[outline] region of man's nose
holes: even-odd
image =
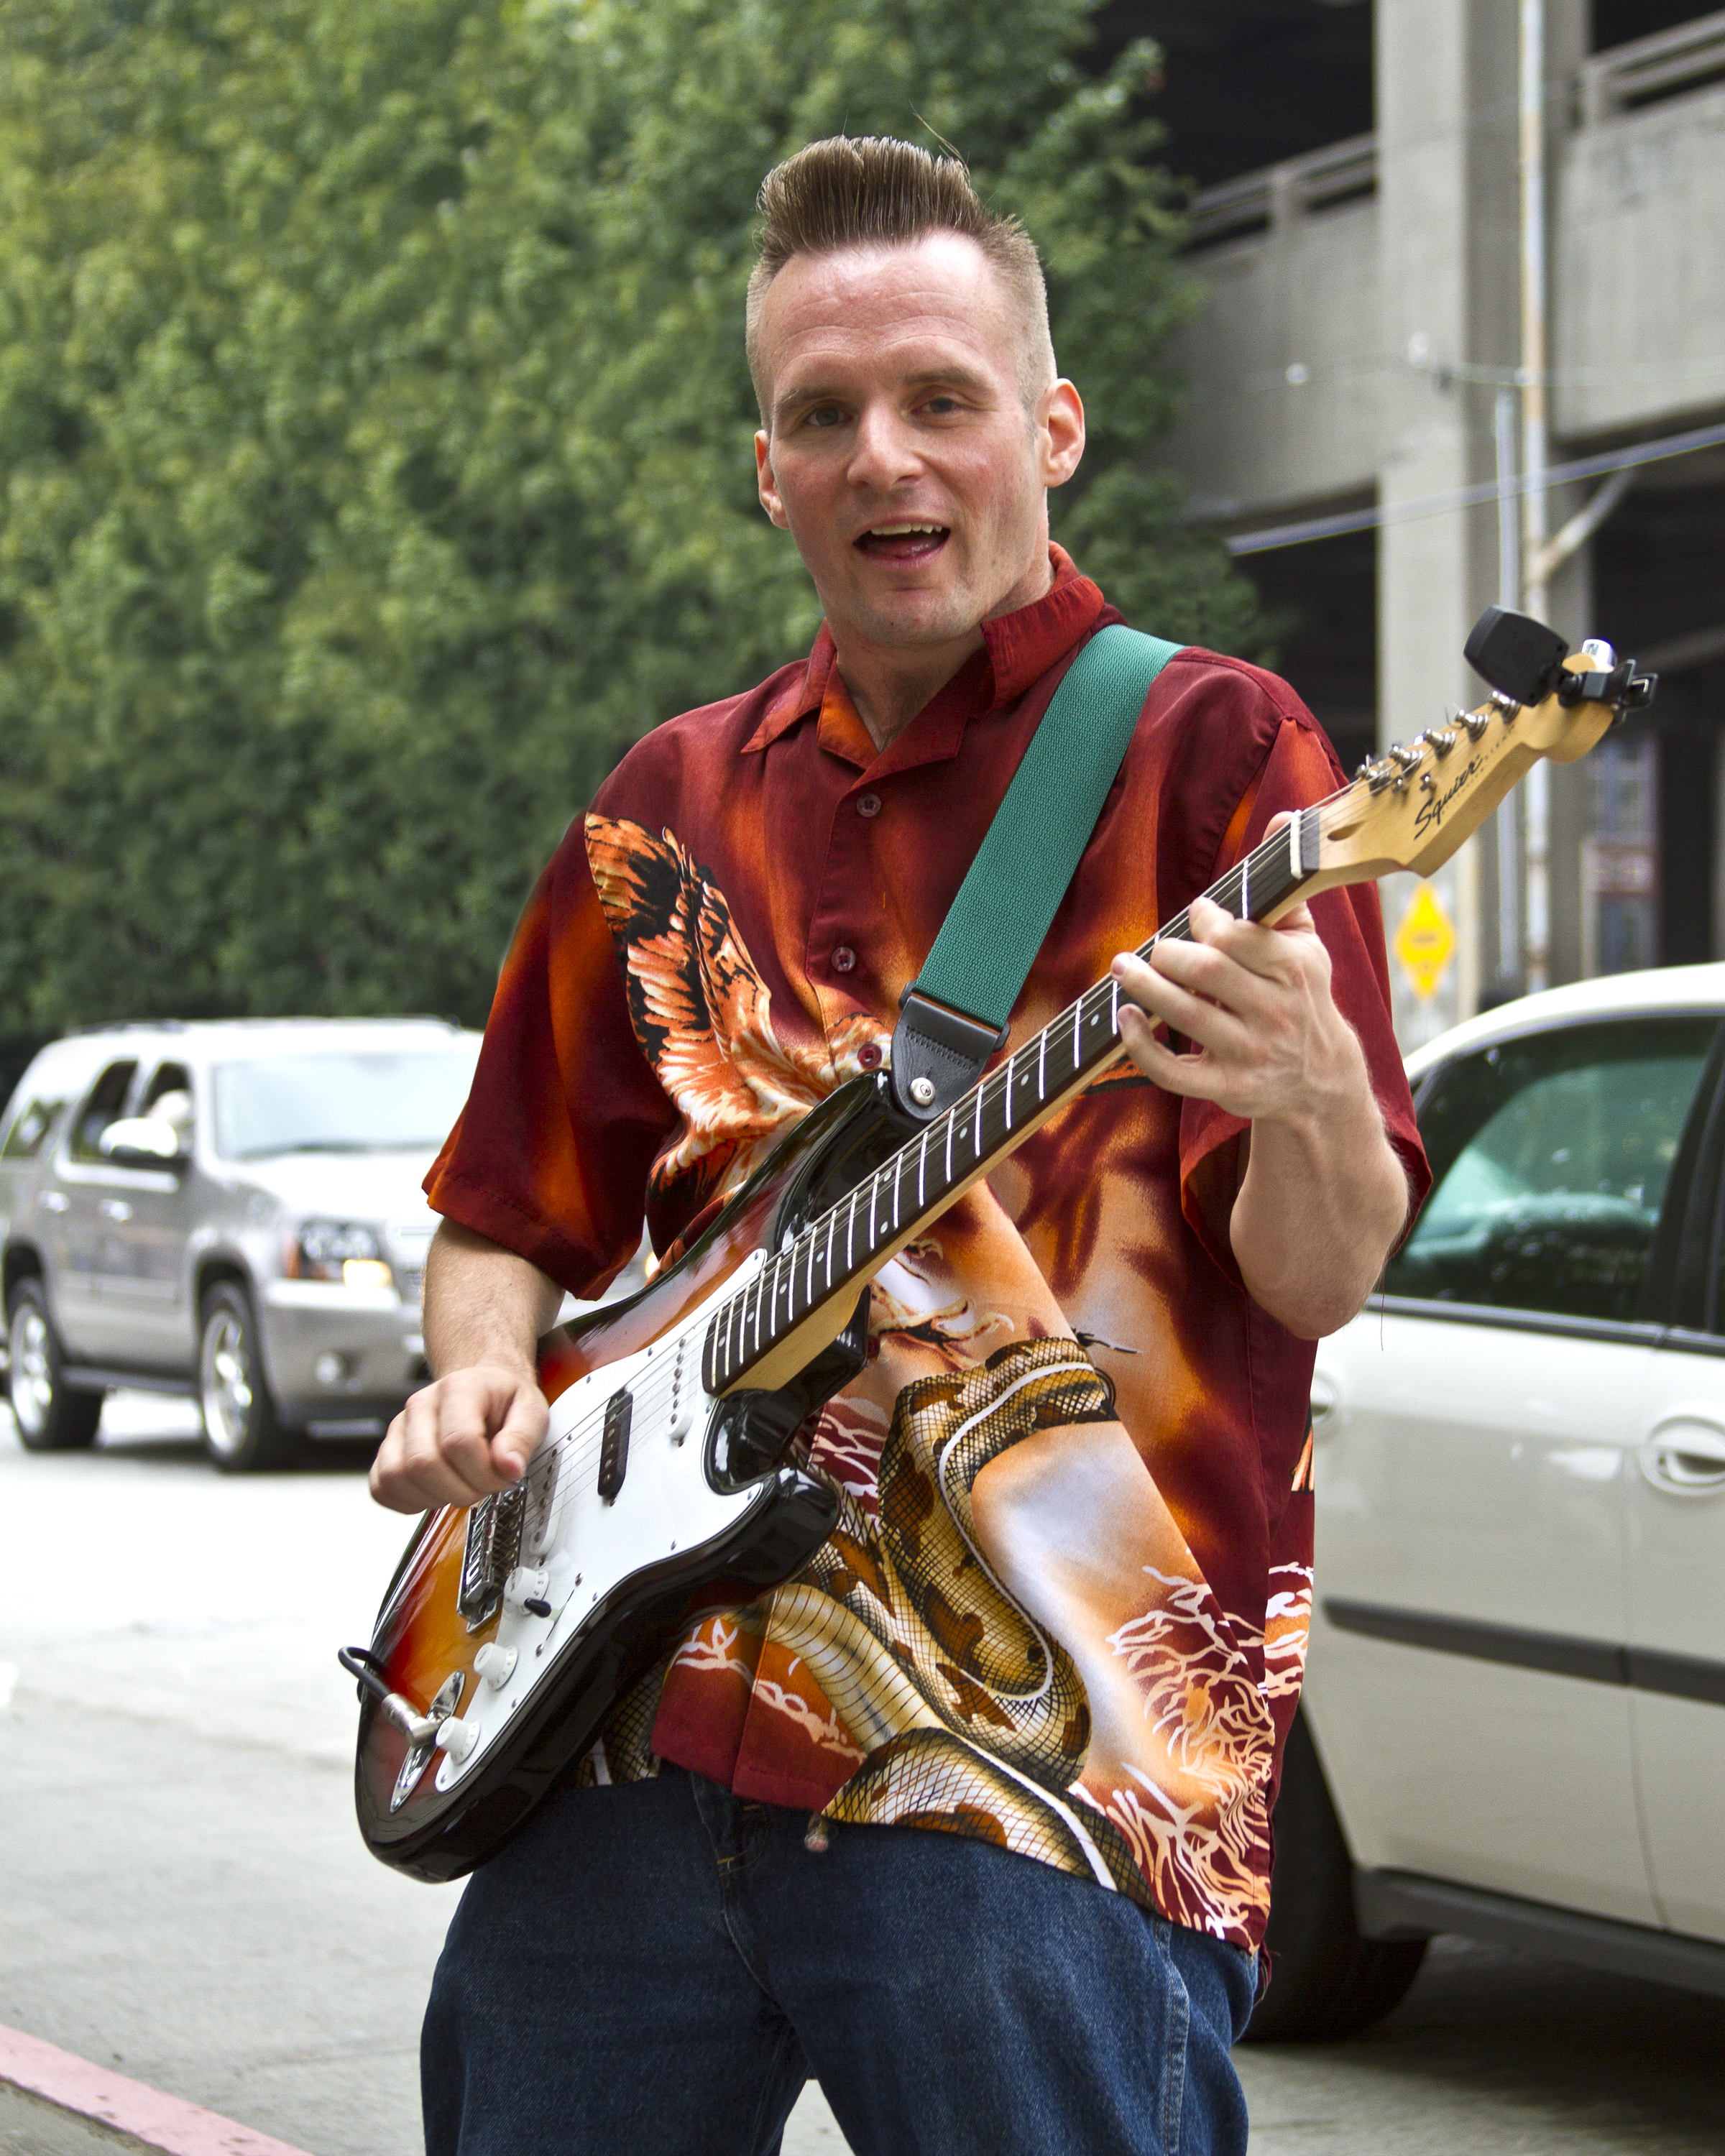
[[[922,466],[912,430],[900,414],[889,407],[870,406],[860,415],[847,475],[855,486],[884,493],[919,475]]]

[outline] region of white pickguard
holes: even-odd
[[[693,1312],[681,1327],[644,1353],[601,1368],[571,1385],[552,1404],[547,1438],[528,1470],[528,1496],[517,1573],[543,1572],[544,1580],[519,1582],[516,1593],[506,1594],[494,1640],[501,1658],[486,1657],[491,1669],[514,1657],[501,1685],[483,1675],[470,1687],[459,1721],[473,1742],[459,1759],[450,1749],[439,1753],[435,1786],[441,1792],[454,1788],[484,1758],[550,1670],[557,1653],[582,1621],[617,1585],[644,1569],[719,1536],[758,1499],[758,1488],[719,1494],[710,1485],[702,1464],[711,1399],[700,1382],[710,1303]],[[597,1494],[605,1406],[620,1389],[632,1395],[627,1465],[621,1486],[610,1502]],[[727,1296],[747,1284],[765,1262],[765,1253],[752,1253],[747,1265],[725,1284]],[[551,1608],[548,1618],[521,1607],[519,1584]]]

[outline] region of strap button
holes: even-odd
[[[867,1042],[858,1050],[858,1063],[864,1070],[875,1070],[881,1065],[882,1053],[879,1045]]]
[[[840,945],[834,949],[832,955],[832,963],[834,970],[841,973],[848,973],[855,968],[858,957],[854,948],[847,945]]]
[[[880,797],[876,793],[870,792],[860,796],[855,802],[856,814],[865,819],[873,819],[880,814],[882,805]]]

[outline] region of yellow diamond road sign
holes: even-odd
[[[1430,998],[1455,952],[1456,932],[1430,882],[1420,882],[1395,932],[1393,948],[1416,994],[1422,999]]]

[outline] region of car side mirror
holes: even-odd
[[[99,1142],[100,1153],[117,1165],[132,1168],[152,1168],[178,1171],[189,1165],[189,1154],[185,1149],[185,1134],[174,1124],[163,1118],[146,1116],[122,1118],[105,1127]]]

